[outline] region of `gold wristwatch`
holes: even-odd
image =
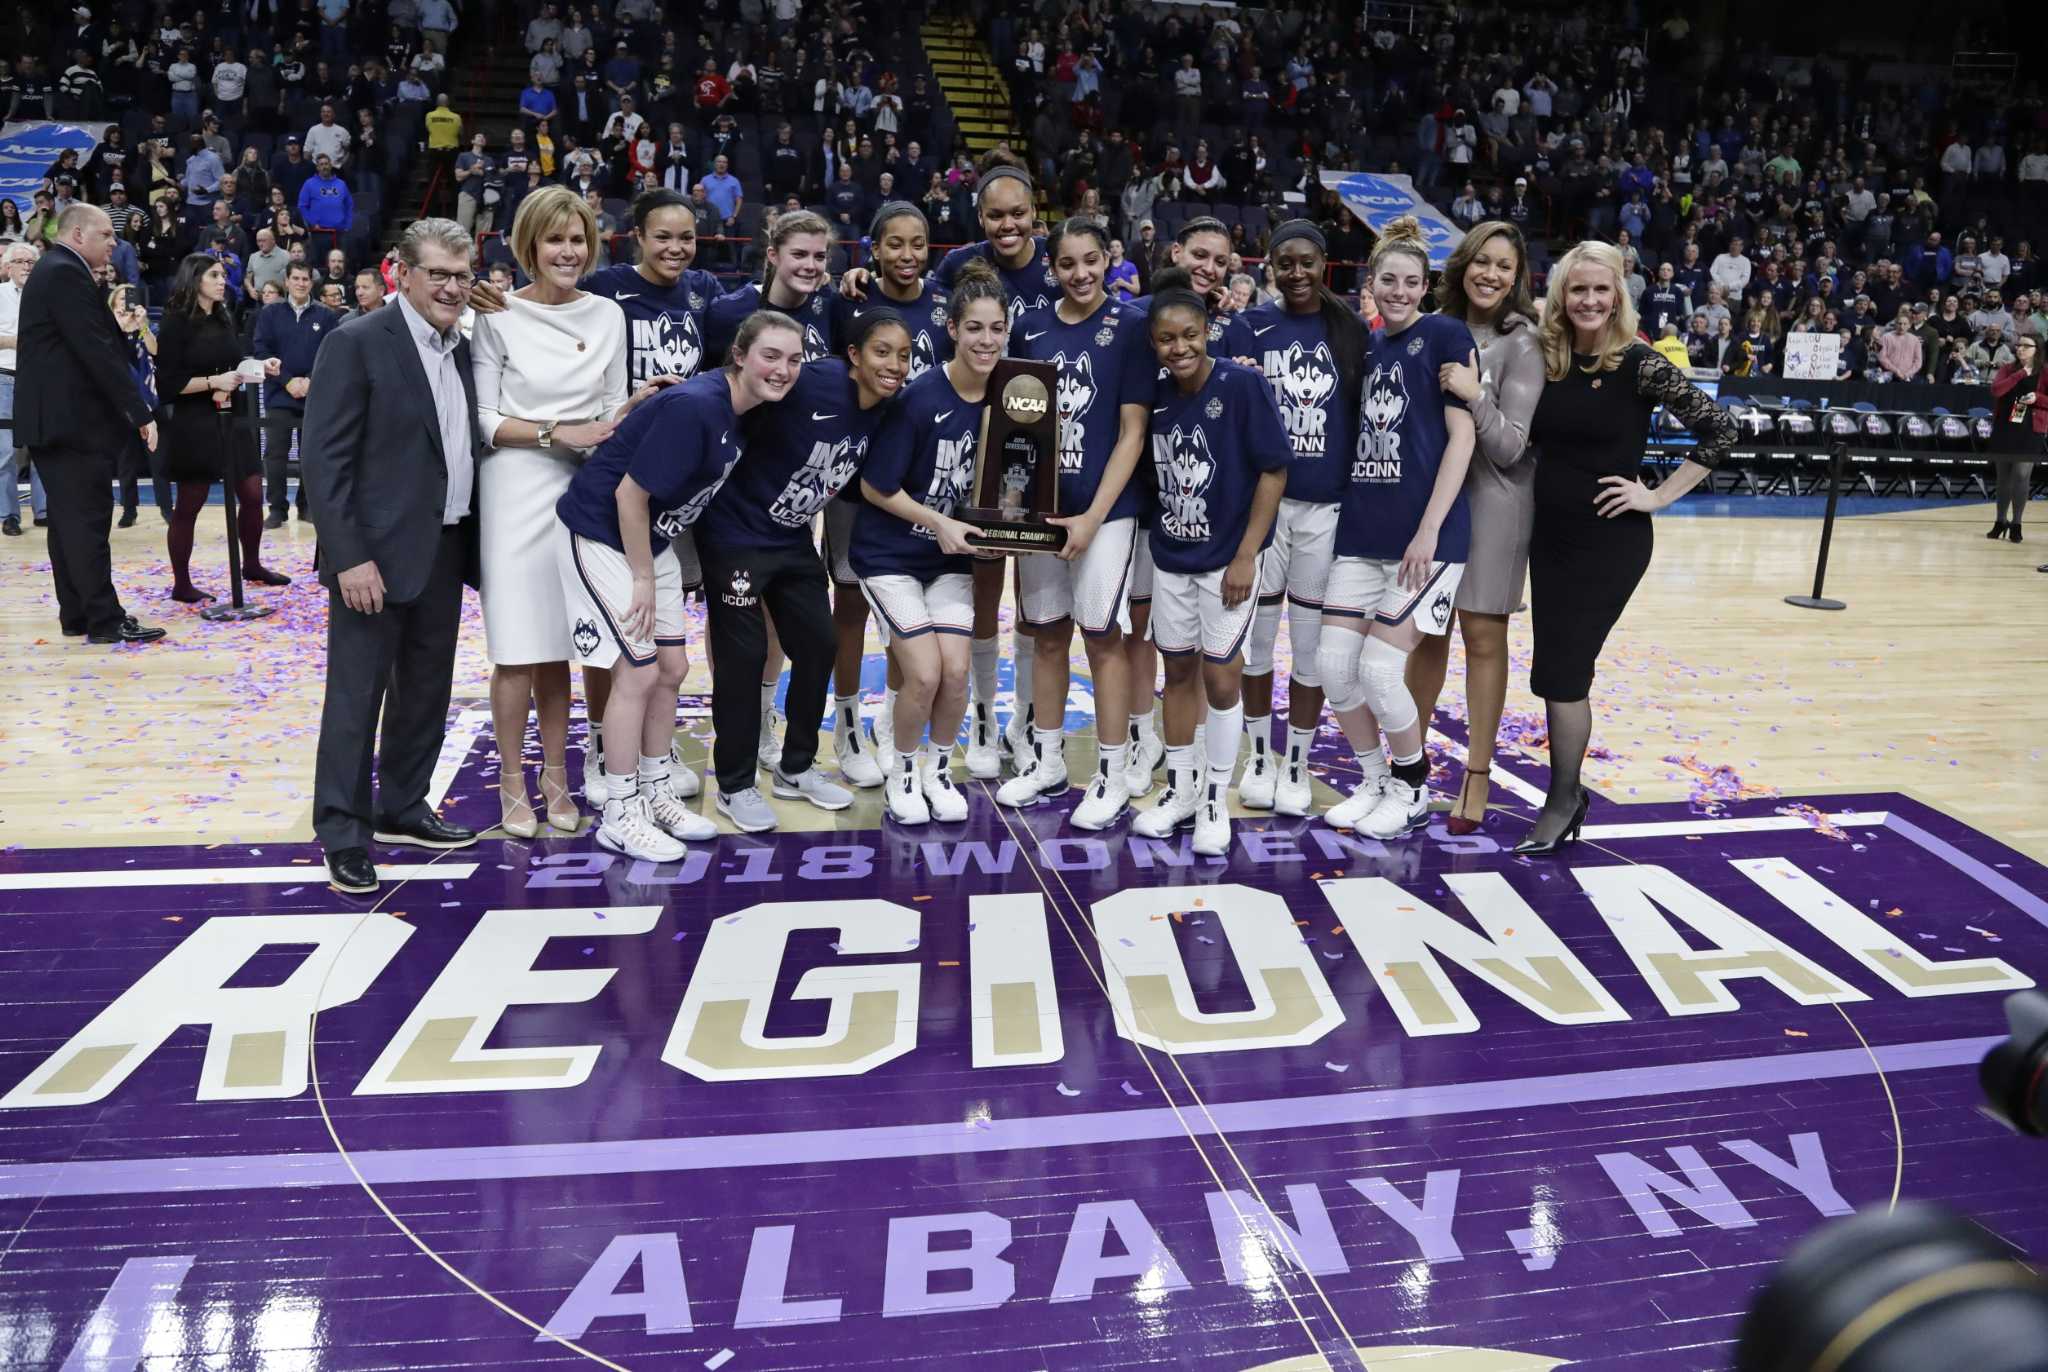
[[[543,449],[551,449],[553,445],[553,437],[559,421],[550,420],[540,424],[538,432],[538,445]]]

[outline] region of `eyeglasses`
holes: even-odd
[[[423,270],[431,287],[438,291],[452,284],[457,285],[466,290],[474,286],[478,279],[475,273],[467,271],[453,272],[441,269],[425,268],[418,270]]]

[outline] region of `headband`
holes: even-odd
[[[1296,238],[1308,240],[1320,254],[1327,256],[1327,242],[1324,234],[1312,221],[1297,218],[1284,222],[1272,231],[1267,250],[1267,257],[1276,256],[1282,244]]]
[[[1031,178],[1023,170],[1003,163],[991,168],[981,176],[977,192],[977,204],[982,194],[996,181],[1007,178],[1018,180],[1029,193],[1034,190]]]
[[[868,236],[871,240],[880,236],[881,229],[891,219],[905,215],[914,216],[929,230],[929,223],[923,211],[913,203],[903,200],[891,200],[881,205],[872,219]]]
[[[1171,287],[1152,296],[1147,318],[1155,318],[1169,308],[1184,307],[1191,309],[1206,318],[1208,314],[1208,306],[1201,296],[1192,289],[1185,287]]]
[[[873,308],[863,309],[851,318],[846,331],[848,344],[858,348],[878,328],[893,324],[904,328],[908,333],[909,327],[901,313],[892,307],[878,306]]]

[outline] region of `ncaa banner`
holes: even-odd
[[[1349,210],[1374,232],[1402,214],[1413,214],[1421,223],[1432,267],[1441,268],[1463,237],[1463,230],[1413,188],[1412,179],[1406,175],[1324,170],[1320,174],[1322,187],[1336,192]]]
[[[81,168],[109,126],[103,122],[76,124],[40,120],[10,122],[0,129],[0,197],[14,200],[25,217],[32,210],[34,193],[40,189],[51,165],[66,148],[77,149]]]

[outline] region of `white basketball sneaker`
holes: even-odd
[[[1001,773],[1001,762],[997,747],[996,731],[991,707],[987,703],[977,701],[971,705],[966,762],[970,777],[979,780],[997,779]]]
[[[1122,770],[1114,773],[1099,766],[1081,801],[1072,812],[1071,821],[1078,830],[1097,831],[1110,827],[1129,807],[1129,795],[1124,782]]]
[[[872,740],[875,763],[885,780],[894,774],[898,755],[894,743],[893,715],[895,698],[893,693],[885,693],[883,701],[874,718]]]
[[[670,779],[657,782],[641,781],[641,793],[646,814],[654,825],[673,838],[687,842],[703,842],[717,837],[717,827],[712,821],[688,807],[673,788]]]
[[[966,820],[969,812],[969,800],[956,786],[950,772],[950,754],[925,760],[920,788],[931,821],[951,823]]]
[[[1273,807],[1277,814],[1288,816],[1306,816],[1313,813],[1313,796],[1311,782],[1305,766],[1282,764],[1279,769],[1279,779],[1275,789]]]
[[[875,751],[860,731],[857,723],[835,740],[835,754],[840,775],[850,785],[864,789],[869,789],[881,786],[886,778],[875,756]]]
[[[932,815],[916,769],[899,766],[895,773],[890,777],[886,792],[887,807],[890,818],[903,825],[923,825],[931,821]]]
[[[1142,733],[1128,746],[1124,782],[1127,793],[1133,799],[1142,798],[1151,791],[1155,783],[1155,772],[1164,758],[1165,748],[1162,740],[1156,734]]]
[[[762,714],[757,749],[758,766],[772,772],[779,767],[782,751],[781,731],[786,723],[786,718],[780,710],[771,709]]]
[[[600,845],[635,859],[660,863],[680,860],[686,853],[684,844],[656,826],[636,789],[626,792],[610,791],[595,838]]]
[[[1427,785],[1412,786],[1396,777],[1388,781],[1377,804],[1357,822],[1356,831],[1377,839],[1397,838],[1425,825],[1429,814],[1429,795]]]
[[[1165,838],[1194,819],[1201,801],[1197,771],[1175,772],[1170,769],[1166,789],[1154,805],[1138,814],[1132,825],[1133,832],[1144,837]]]
[[[680,755],[679,743],[672,740],[670,752],[670,764],[669,785],[674,794],[683,801],[697,798],[702,793],[702,782],[695,770],[684,763]]]
[[[1391,778],[1373,778],[1362,781],[1348,799],[1340,802],[1328,811],[1325,818],[1331,828],[1345,830],[1357,829],[1361,822],[1380,803],[1384,787]]]
[[[1002,784],[995,793],[998,803],[1011,807],[1019,807],[1031,804],[1042,795],[1055,795],[1068,789],[1069,779],[1063,749],[1054,752],[1049,739],[1034,735],[1031,750],[1018,755],[1024,760],[1018,774]]]
[[[1268,749],[1254,748],[1238,784],[1239,800],[1247,809],[1268,810],[1275,808],[1278,769],[1275,758]]]
[[[1225,801],[1225,784],[1212,780],[1206,784],[1200,806],[1196,813],[1192,848],[1196,854],[1206,856],[1222,856],[1228,853],[1231,836],[1231,823]]]
[[[603,773],[602,756],[594,737],[587,737],[583,757],[583,789],[587,804],[601,812],[608,798],[608,786]]]

